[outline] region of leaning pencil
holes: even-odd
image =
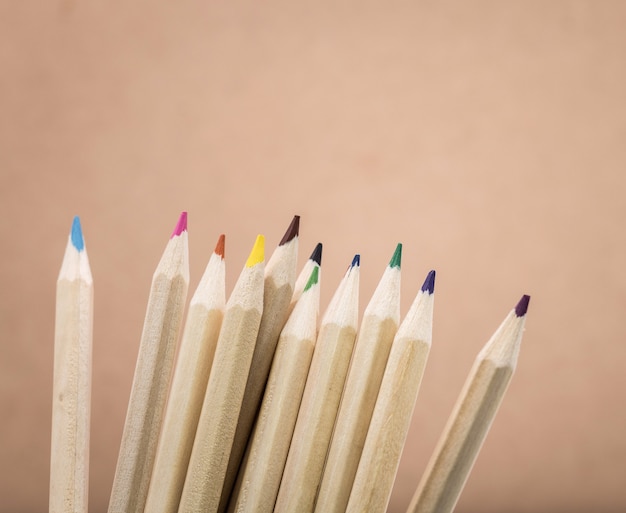
[[[304,265],[295,282],[293,293],[289,307],[289,314],[291,313],[307,285],[314,268],[318,268],[318,272],[321,265],[322,251],[323,248],[322,243],[318,243]]]
[[[143,513],[157,447],[169,386],[176,346],[184,309],[189,279],[187,213],[183,211],[153,276],[146,314],[116,470],[108,509],[109,513]]]
[[[423,374],[431,346],[435,272],[431,271],[401,324],[394,339],[356,474],[346,511],[352,513],[384,513],[387,508]]]
[[[265,266],[263,296],[263,312],[255,345],[238,421],[223,488],[219,511],[225,511],[253,425],[255,417],[259,408],[280,333],[287,319],[289,304],[292,296],[296,272],[298,248],[299,216],[295,215],[282,239]]]
[[[238,476],[236,490],[231,499],[229,511],[256,513],[272,513],[277,495],[313,353],[317,332],[317,319],[319,307],[319,267],[314,267],[308,282],[300,298],[281,333],[275,354],[260,410],[246,455]]]
[[[219,503],[243,398],[244,391],[249,371],[262,313],[263,303],[264,237],[259,235],[226,305],[225,311],[194,441],[179,507],[179,512],[192,513],[212,513],[218,510]]]
[[[87,512],[88,500],[88,487],[92,354],[93,314],[93,282],[79,219],[75,216],[57,282],[55,330],[50,483],[49,498],[49,512],[54,513],[74,513]]]
[[[190,303],[167,406],[144,513],[176,513],[178,508],[207,384],[222,320],[225,302],[225,274],[224,251],[225,236],[221,235],[207,265],[204,273]]]
[[[398,244],[392,257],[369,303],[364,312],[344,388],[316,502],[315,511],[320,513],[341,512],[345,511],[379,390],[392,342],[398,327],[400,315],[400,270],[402,245]]]
[[[333,429],[344,384],[355,340],[358,320],[359,266],[360,256],[356,255],[336,291],[324,315],[317,340],[281,482],[274,511],[278,513],[303,513],[312,511]]]
[[[503,397],[516,366],[529,300],[529,296],[525,295],[508,315],[491,338],[479,353],[419,484],[408,509],[409,513],[445,513],[453,510]]]

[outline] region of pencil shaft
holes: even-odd
[[[409,508],[409,512],[416,513],[435,512],[439,513],[452,511],[456,503],[496,412],[501,399],[505,392],[512,374],[512,369],[505,367],[498,367],[493,362],[486,360],[478,363],[473,370],[470,380],[463,391],[452,421],[446,428],[441,444],[435,449],[436,455],[427,468],[421,484]]]
[[[255,418],[259,408],[280,333],[287,319],[289,305],[292,297],[296,271],[298,242],[297,231],[298,219],[297,215],[288,231],[292,238],[277,247],[265,268],[263,299],[263,310],[243,399],[224,482],[223,490],[218,511],[222,512],[226,510],[232,489],[251,433]]]
[[[209,310],[202,304],[190,306],[187,322],[189,326],[182,340],[179,361],[173,381],[157,455],[145,509],[145,513],[177,513],[203,401],[223,314],[221,310]]]
[[[339,408],[315,508],[315,512],[341,512],[345,510],[367,432],[392,342],[397,329],[397,321],[393,319],[381,319],[373,315],[368,315],[363,319]]]
[[[54,374],[53,391],[49,512],[54,513],[78,513],[87,511],[88,498],[91,382],[93,315],[93,287],[85,254],[81,255],[68,245],[63,268],[57,284],[54,356]],[[73,273],[66,267],[72,264],[67,260],[74,260]],[[80,272],[81,264],[85,269],[88,273]]]
[[[390,372],[385,374],[370,425],[350,496],[346,511],[353,513],[366,511],[370,513],[382,513],[386,511],[411,417],[418,388],[410,382],[420,381],[424,369],[430,345],[418,340],[405,339],[396,341],[399,347],[393,348],[388,365]]]
[[[166,247],[153,276],[126,417],[108,510],[109,513],[143,513],[154,462],[171,377],[176,346],[183,315],[189,279],[188,247],[186,225],[186,212],[181,215],[175,230]]]
[[[313,511],[316,496],[334,424],[356,334],[355,327],[333,324],[322,325],[316,346],[328,346],[326,350],[314,355],[306,385],[279,491],[275,508],[276,513],[302,512]]]
[[[166,400],[178,333],[180,327],[188,281],[185,275],[177,275],[173,279],[163,273],[154,276],[150,297],[162,299],[149,301],[131,393],[109,505],[109,513],[142,513],[147,495]]]
[[[216,350],[215,361],[220,363],[217,372],[211,372],[194,442],[179,508],[180,512],[212,512],[217,511],[224,481],[228,460],[231,450],[245,385],[261,314],[261,310],[245,310],[237,305],[227,310]]]

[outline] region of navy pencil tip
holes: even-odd
[[[310,257],[310,260],[313,260],[317,265],[321,265],[322,253],[322,243],[318,243],[315,248]]]
[[[432,294],[434,292],[435,278],[436,273],[435,270],[431,270],[428,274],[425,280],[421,289],[424,293]]]
[[[519,302],[518,303],[515,308],[515,313],[517,317],[521,317],[525,315],[527,311],[529,303],[530,297],[529,295],[523,295]]]
[[[351,265],[351,267],[360,266],[360,255],[358,254],[356,254],[353,259]]]

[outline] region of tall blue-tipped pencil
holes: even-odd
[[[49,511],[54,512],[87,512],[88,502],[91,386],[93,318],[93,282],[79,218],[76,216],[73,221],[57,283],[54,349],[54,362]]]

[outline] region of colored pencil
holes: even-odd
[[[391,349],[354,481],[346,511],[352,513],[384,513],[389,502],[402,451],[409,428],[415,403],[431,346],[435,272],[431,270],[397,331]]]
[[[190,303],[167,406],[144,513],[177,513],[190,456],[212,364],[225,306],[225,271],[224,254],[225,236],[221,235]]]
[[[295,215],[278,246],[265,266],[263,297],[263,311],[238,421],[218,511],[222,512],[226,510],[230,496],[252,429],[263,395],[280,332],[286,322],[296,276],[298,248],[299,216]]]
[[[187,213],[183,212],[165,249],[153,277],[122,438],[109,505],[108,513],[143,513],[156,452],[170,381],[178,336],[183,316],[189,280],[188,238],[187,231]]]
[[[336,291],[324,315],[306,383],[275,507],[275,513],[303,513],[312,511],[333,429],[358,327],[358,307],[360,256],[356,255]]]
[[[407,512],[416,513],[436,512],[440,513],[451,512],[456,504],[468,476],[491,425],[515,369],[522,337],[529,300],[529,296],[525,295],[508,315],[478,355],[414,495]]]
[[[369,303],[364,311],[339,408],[316,503],[315,511],[322,513],[339,512],[345,511],[372,415],[392,343],[400,321],[401,244],[398,244]]]
[[[87,512],[88,501],[90,421],[93,324],[93,281],[78,215],[73,221],[56,286],[56,311],[55,324],[50,478],[49,509],[50,513],[74,513]]]
[[[257,513],[272,513],[284,468],[314,349],[317,333],[317,320],[319,308],[319,267],[313,267],[308,283],[281,333],[272,365],[258,418],[238,478],[237,493],[231,498],[230,511]]]
[[[217,512],[241,407],[263,309],[264,237],[259,235],[245,265],[227,302],[196,433],[180,502],[179,511],[187,513],[206,513]]]
[[[295,282],[294,290],[289,307],[289,315],[292,311],[307,285],[314,268],[318,268],[318,273],[321,265],[322,253],[323,248],[322,243],[318,243],[311,254],[309,258],[305,263]]]

